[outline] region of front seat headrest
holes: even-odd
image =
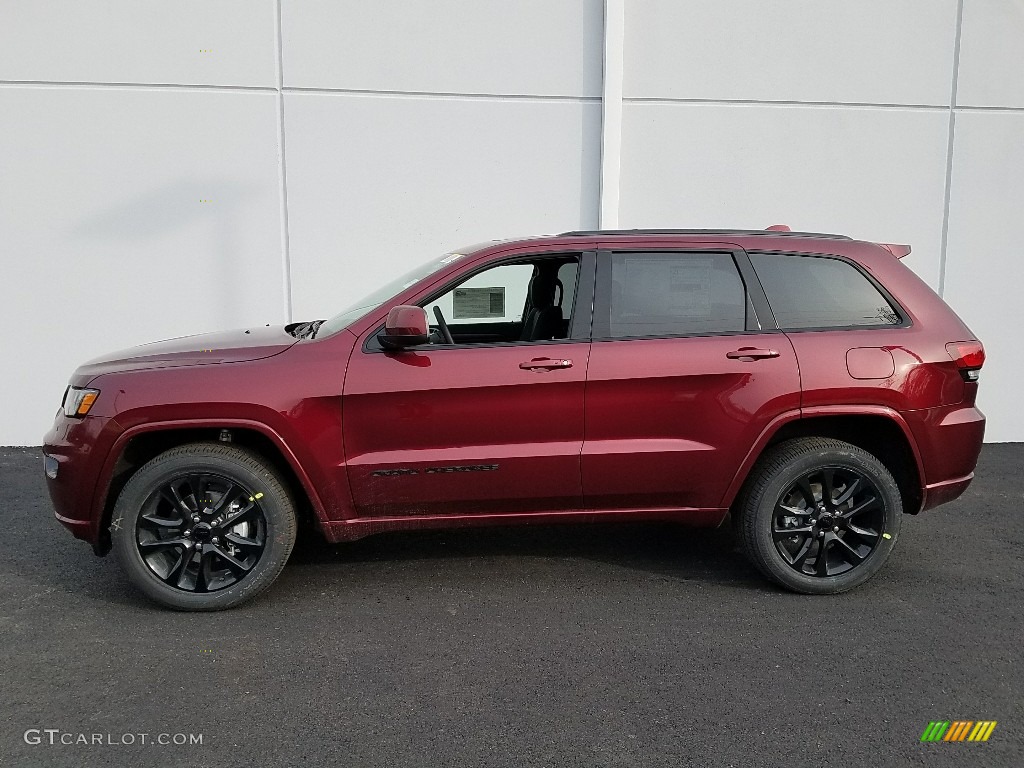
[[[538,273],[531,280],[529,286],[529,291],[531,303],[534,308],[541,309],[547,308],[553,306],[557,280],[555,276],[550,274]]]

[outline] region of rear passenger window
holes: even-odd
[[[899,325],[902,321],[898,312],[862,272],[848,263],[834,258],[775,254],[750,253],[750,257],[781,329],[827,328],[890,325]]]
[[[745,288],[730,254],[675,253],[669,252],[631,252],[612,254],[609,335],[613,337],[694,335],[744,331],[746,302]]]

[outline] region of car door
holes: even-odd
[[[777,330],[745,254],[737,247],[718,243],[671,249],[627,248],[599,252],[591,358],[587,380],[586,435],[582,458],[583,486],[587,509],[713,509],[721,506],[724,493],[756,438],[777,414],[799,408],[800,384],[796,356],[788,337]]]
[[[437,328],[434,342],[402,351],[384,351],[376,341],[377,329],[362,337],[349,363],[343,395],[344,442],[349,477],[356,514],[373,517],[524,513],[582,508],[580,465],[584,423],[584,390],[590,351],[589,336],[595,265],[594,253],[518,257],[483,266],[475,265],[442,288],[415,301],[433,318],[435,307],[442,312],[455,343],[444,343]],[[523,328],[535,309],[533,275],[539,270],[548,275],[549,303],[560,309],[563,321],[549,323],[550,338],[522,339]]]

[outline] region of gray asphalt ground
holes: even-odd
[[[960,501],[906,521],[894,557],[875,579],[851,594],[828,598],[791,595],[767,585],[734,549],[729,530],[697,531],[661,524],[391,534],[331,548],[306,537],[272,590],[238,610],[208,615],[174,613],[151,606],[132,591],[113,558],[98,559],[53,521],[37,449],[0,449],[0,673],[0,764],[15,766],[650,766],[1024,766],[1024,677],[1020,655],[1024,609],[1023,445],[986,446],[976,482]],[[25,744],[28,728],[123,741],[126,734],[202,734],[202,745],[108,744]],[[998,720],[989,743],[919,743],[929,720]]]

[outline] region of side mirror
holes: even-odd
[[[378,337],[382,346],[387,349],[400,349],[424,344],[429,341],[429,329],[426,311],[422,307],[407,305],[399,305],[390,310],[387,317],[384,330]]]

